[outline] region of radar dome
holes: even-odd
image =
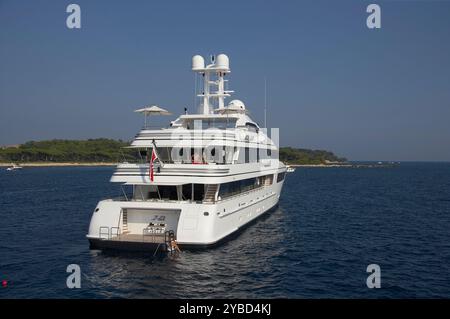
[[[221,69],[228,70],[229,68],[229,59],[227,55],[223,54],[219,54],[216,58],[216,62],[215,65],[216,67]]]
[[[242,110],[244,111],[246,109],[244,103],[240,100],[233,100],[229,102],[228,107],[229,109],[236,110]]]
[[[204,59],[203,57],[199,55],[194,55],[192,59],[192,70],[200,70],[205,68],[205,64]]]

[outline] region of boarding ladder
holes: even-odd
[[[126,234],[130,232],[128,229],[127,211],[127,209],[123,209],[122,214],[122,234]]]
[[[216,195],[218,188],[218,184],[208,184],[206,188],[204,199],[205,202],[215,202],[216,200]]]
[[[159,249],[161,247],[163,251],[167,252],[171,254],[176,253],[180,253],[181,251],[177,243],[175,234],[173,230],[169,230],[164,232],[164,243],[159,243],[155,250],[153,255],[155,256]]]

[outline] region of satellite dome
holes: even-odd
[[[223,54],[219,54],[216,58],[216,61],[215,66],[218,68],[226,70],[229,70],[229,59],[227,55]]]
[[[246,108],[245,107],[244,103],[240,100],[233,100],[228,104],[228,108],[230,109],[237,110],[241,110],[245,111]]]
[[[192,59],[192,70],[196,71],[197,70],[201,70],[205,68],[205,64],[204,59],[203,57],[199,55],[194,55]]]

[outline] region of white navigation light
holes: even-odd
[[[216,61],[215,66],[220,69],[227,70],[229,70],[229,59],[227,55],[223,54],[219,54],[216,58]]]
[[[192,71],[201,70],[205,68],[205,64],[204,59],[203,57],[199,55],[194,55],[192,59]]]

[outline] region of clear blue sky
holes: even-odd
[[[179,115],[185,106],[193,108],[193,75],[190,70],[191,55],[225,53],[229,55],[232,69],[230,87],[236,90],[234,97],[244,101],[257,121],[263,122],[264,76],[268,78],[269,96],[268,125],[281,128],[281,145],[329,150],[353,160],[450,160],[450,2],[409,1],[105,1],[35,1],[0,1],[0,145],[20,143],[25,141],[58,138],[79,139],[101,137],[132,139],[143,121],[133,110],[147,104],[158,104]],[[370,31],[366,26],[366,5],[374,2],[380,4],[382,11],[382,29]],[[66,26],[66,6],[71,3],[80,4],[82,12],[82,30],[69,30]]]

